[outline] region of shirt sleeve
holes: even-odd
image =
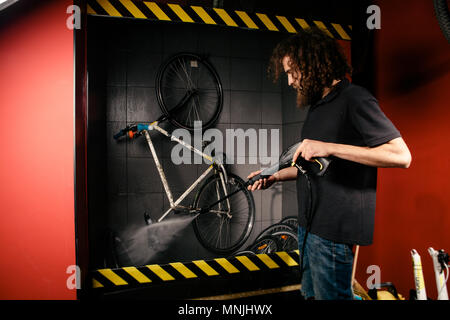
[[[366,146],[373,147],[383,144],[401,136],[399,131],[383,112],[380,107],[377,100],[367,91],[360,87],[359,90],[353,90],[350,94],[350,103],[349,105],[350,117],[355,129],[359,132]]]

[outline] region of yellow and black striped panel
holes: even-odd
[[[289,252],[279,252],[268,254],[260,254],[253,256],[238,256],[230,258],[219,258],[208,260],[196,260],[182,263],[177,262],[161,265],[155,264],[136,267],[125,267],[113,269],[100,269],[91,273],[93,289],[101,288],[110,289],[120,289],[132,287],[150,286],[156,284],[175,282],[181,280],[202,280],[215,277],[226,277],[264,271],[298,268],[299,254],[299,250]]]
[[[193,23],[234,27],[256,30],[266,30],[277,32],[282,32],[295,33],[314,25],[322,29],[332,37],[341,40],[351,40],[351,26],[311,19],[306,19],[259,13],[248,13],[244,11],[196,6],[184,6],[177,4],[164,4],[151,1],[121,0],[88,0],[87,5],[87,14],[92,15],[119,17],[189,23]]]

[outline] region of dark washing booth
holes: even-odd
[[[88,86],[88,124],[87,152],[89,231],[89,264],[93,288],[89,290],[94,296],[111,297],[127,296],[150,298],[195,298],[296,284],[298,252],[267,256],[268,260],[254,259],[236,259],[232,254],[222,255],[208,251],[198,242],[190,222],[165,227],[159,230],[147,227],[144,217],[145,213],[155,221],[170,207],[151,154],[144,137],[114,141],[113,135],[130,123],[149,123],[157,119],[162,113],[156,97],[155,82],[158,67],[171,56],[180,52],[189,52],[205,56],[218,73],[223,87],[223,109],[214,127],[225,133],[227,129],[267,129],[269,143],[271,134],[277,130],[279,137],[279,151],[297,141],[306,112],[295,108],[295,93],[283,82],[273,84],[266,74],[269,57],[276,43],[289,35],[288,33],[197,24],[88,16],[87,56]],[[265,191],[253,193],[255,205],[255,222],[249,238],[240,249],[244,249],[253,242],[261,230],[287,216],[296,215],[296,196],[294,183],[284,183]],[[175,144],[157,132],[150,133],[174,197],[180,196],[208,166],[207,164],[174,164],[171,159],[171,150]],[[248,156],[248,143],[246,153],[237,165],[237,155],[227,166],[228,171],[246,180],[247,174],[262,167],[259,162],[254,164]],[[160,125],[170,133],[177,128],[166,121]],[[148,243],[156,238],[148,232],[157,232],[158,245]],[[194,191],[183,203],[193,202]],[[257,271],[272,272],[273,276],[260,275]],[[197,285],[192,286],[192,281],[197,281]],[[190,289],[185,291],[186,283]]]

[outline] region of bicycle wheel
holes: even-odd
[[[257,241],[263,237],[263,236],[270,235],[277,231],[288,231],[295,232],[293,228],[289,225],[282,223],[277,223],[270,226],[265,229],[257,236],[255,241]]]
[[[212,66],[203,58],[195,54],[189,53],[179,53],[172,57],[162,65],[158,72],[156,83],[156,93],[158,102],[160,107],[171,123],[176,126],[189,130],[194,130],[194,121],[201,121],[203,130],[209,127],[216,122],[222,109],[223,101],[223,97],[222,86],[218,75]]]
[[[433,0],[435,11],[435,15],[437,19],[442,32],[449,43],[450,43],[450,15],[449,4],[447,0]]]
[[[248,250],[252,251],[256,254],[267,254],[279,251],[281,245],[278,239],[275,237],[271,235],[266,235],[261,238],[249,247]]]
[[[281,251],[285,251],[289,252],[290,251],[297,250],[298,248],[298,237],[296,233],[289,231],[277,231],[271,234],[275,237],[280,241],[280,246],[279,250]]]
[[[215,253],[224,254],[230,254],[242,246],[248,238],[252,230],[255,216],[255,208],[253,196],[245,187],[245,182],[239,177],[230,173],[228,179],[226,186],[227,194],[239,189],[241,190],[226,200],[220,202],[208,212],[198,215],[193,222],[193,229],[200,243],[207,249]],[[217,174],[207,179],[201,187],[195,197],[193,207],[196,208],[203,208],[207,207],[212,203],[224,197],[224,190],[220,176]]]
[[[298,228],[298,218],[295,216],[289,216],[284,218],[278,223],[286,224],[292,227],[294,227],[293,228],[295,232]]]

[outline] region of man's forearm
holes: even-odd
[[[273,176],[275,179],[275,181],[283,181],[296,180],[298,171],[296,167],[287,167],[289,168],[285,168],[273,174]]]
[[[406,145],[400,137],[377,147],[373,148],[339,144],[335,144],[331,143],[329,146],[330,150],[330,154],[339,158],[360,163],[370,166],[379,167],[397,167],[408,168],[411,161],[411,155]]]

